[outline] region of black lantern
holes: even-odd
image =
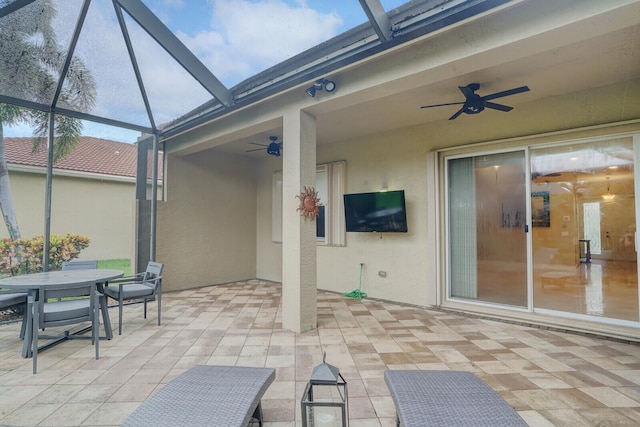
[[[323,363],[315,367],[312,372],[311,377],[306,386],[301,402],[302,426],[329,427],[340,426],[344,427],[348,426],[348,397],[347,384],[337,368],[325,362],[326,356],[326,352],[323,355]]]

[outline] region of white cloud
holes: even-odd
[[[248,77],[335,36],[343,25],[343,19],[336,13],[321,13],[308,7],[304,1],[291,6],[280,0],[214,0],[211,21],[211,29],[198,32],[192,37],[183,32],[177,32],[178,36],[210,69],[221,80],[227,85],[231,86]]]
[[[146,126],[150,125],[141,94],[112,5],[107,2],[93,2],[87,15],[84,27],[76,49],[76,54],[90,67],[96,83],[98,93],[96,106],[91,114]],[[209,100],[211,96],[139,26],[125,13],[125,19],[147,95],[150,102],[156,125],[168,122]],[[56,24],[62,27],[69,22],[75,22],[77,11],[61,10]],[[69,44],[63,40],[58,41],[63,45]]]
[[[204,27],[191,32],[175,31],[177,35],[198,58],[228,87],[332,37],[341,30],[344,20],[336,13],[322,13],[310,8],[304,0],[295,0],[291,5],[282,0],[209,0],[205,3],[199,3],[198,14],[205,10],[211,11],[209,16],[194,16],[196,9],[186,7],[184,0],[156,0],[154,11],[159,15],[171,16],[171,25],[175,28],[189,28],[190,23]],[[147,125],[146,114],[111,2],[92,2],[86,20],[84,29],[78,42],[76,53],[90,68],[96,81],[98,92],[97,106],[90,114]],[[136,24],[128,17],[127,24],[157,125],[173,120],[210,99],[210,95]],[[55,25],[60,35],[59,43],[68,46],[73,24],[77,19],[78,10],[74,7],[64,8],[60,7]]]
[[[191,36],[179,30],[175,33],[195,55],[228,87],[336,35],[344,22],[336,13],[320,13],[308,7],[304,1],[291,6],[280,0],[213,0],[207,4],[211,14],[205,22],[210,22],[211,28],[198,31]],[[87,24],[92,36],[86,41],[91,48],[84,49],[83,56],[91,66],[99,84],[99,97],[98,114],[116,115],[116,118],[133,117],[142,124],[144,109],[136,83],[111,8],[106,8],[88,15]],[[128,19],[128,27],[157,125],[175,119],[212,98],[207,92],[139,27]],[[172,0],[164,0],[164,6],[181,8],[183,2]],[[177,11],[173,21],[178,19],[181,11]]]

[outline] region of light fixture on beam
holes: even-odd
[[[329,93],[332,92],[336,89],[336,83],[327,79],[323,78],[316,81],[312,86],[304,91],[311,97],[315,97],[317,91],[325,89],[324,90]]]

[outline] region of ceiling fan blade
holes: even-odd
[[[489,100],[498,98],[512,95],[528,91],[531,90],[526,86],[521,86],[523,87],[514,88],[512,89],[499,92],[484,96],[480,97],[484,100]]]
[[[463,102],[452,102],[454,103],[450,103],[438,104],[421,106],[420,108],[427,108],[444,106],[457,105],[461,105],[465,103]]]
[[[261,146],[263,147],[267,147],[268,145],[260,143],[248,142],[247,142],[248,144]]]
[[[507,112],[512,111],[513,107],[495,103],[491,102],[485,102],[483,103],[484,107],[502,111]]]
[[[261,151],[266,149],[264,148],[257,148],[259,149],[246,150],[245,152],[249,153],[250,152]]]
[[[449,120],[453,120],[455,119],[463,113],[464,109],[465,108],[461,108],[461,109],[457,111],[454,115],[449,118]]]
[[[474,92],[479,89],[479,85],[480,84],[472,83],[466,86],[458,86],[461,92],[462,92],[466,99],[472,98],[475,94]]]

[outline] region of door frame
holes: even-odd
[[[564,145],[586,143],[618,138],[631,137],[633,141],[634,153],[634,164],[640,164],[640,131],[612,132],[595,136],[572,138],[568,132],[516,139],[448,148],[431,152],[427,163],[438,169],[428,176],[434,177],[434,182],[427,194],[437,200],[433,204],[438,213],[430,223],[429,229],[436,231],[428,240],[438,248],[436,260],[432,264],[436,268],[432,277],[437,284],[433,299],[435,305],[483,313],[494,313],[499,317],[524,318],[560,327],[568,327],[564,319],[569,319],[590,324],[600,324],[640,329],[640,319],[633,321],[586,315],[535,308],[533,300],[533,268],[531,216],[531,168],[530,149],[548,146],[558,147]],[[527,233],[527,307],[523,308],[451,297],[449,248],[448,189],[448,160],[452,159],[507,152],[512,151],[525,151],[525,182],[527,194],[526,201]],[[640,168],[634,168],[635,214],[636,230],[640,230]],[[636,248],[640,249],[639,237],[636,232],[635,240]],[[640,262],[636,262],[638,278],[640,276]],[[640,308],[640,289],[637,303]],[[542,142],[536,143],[535,138]]]

